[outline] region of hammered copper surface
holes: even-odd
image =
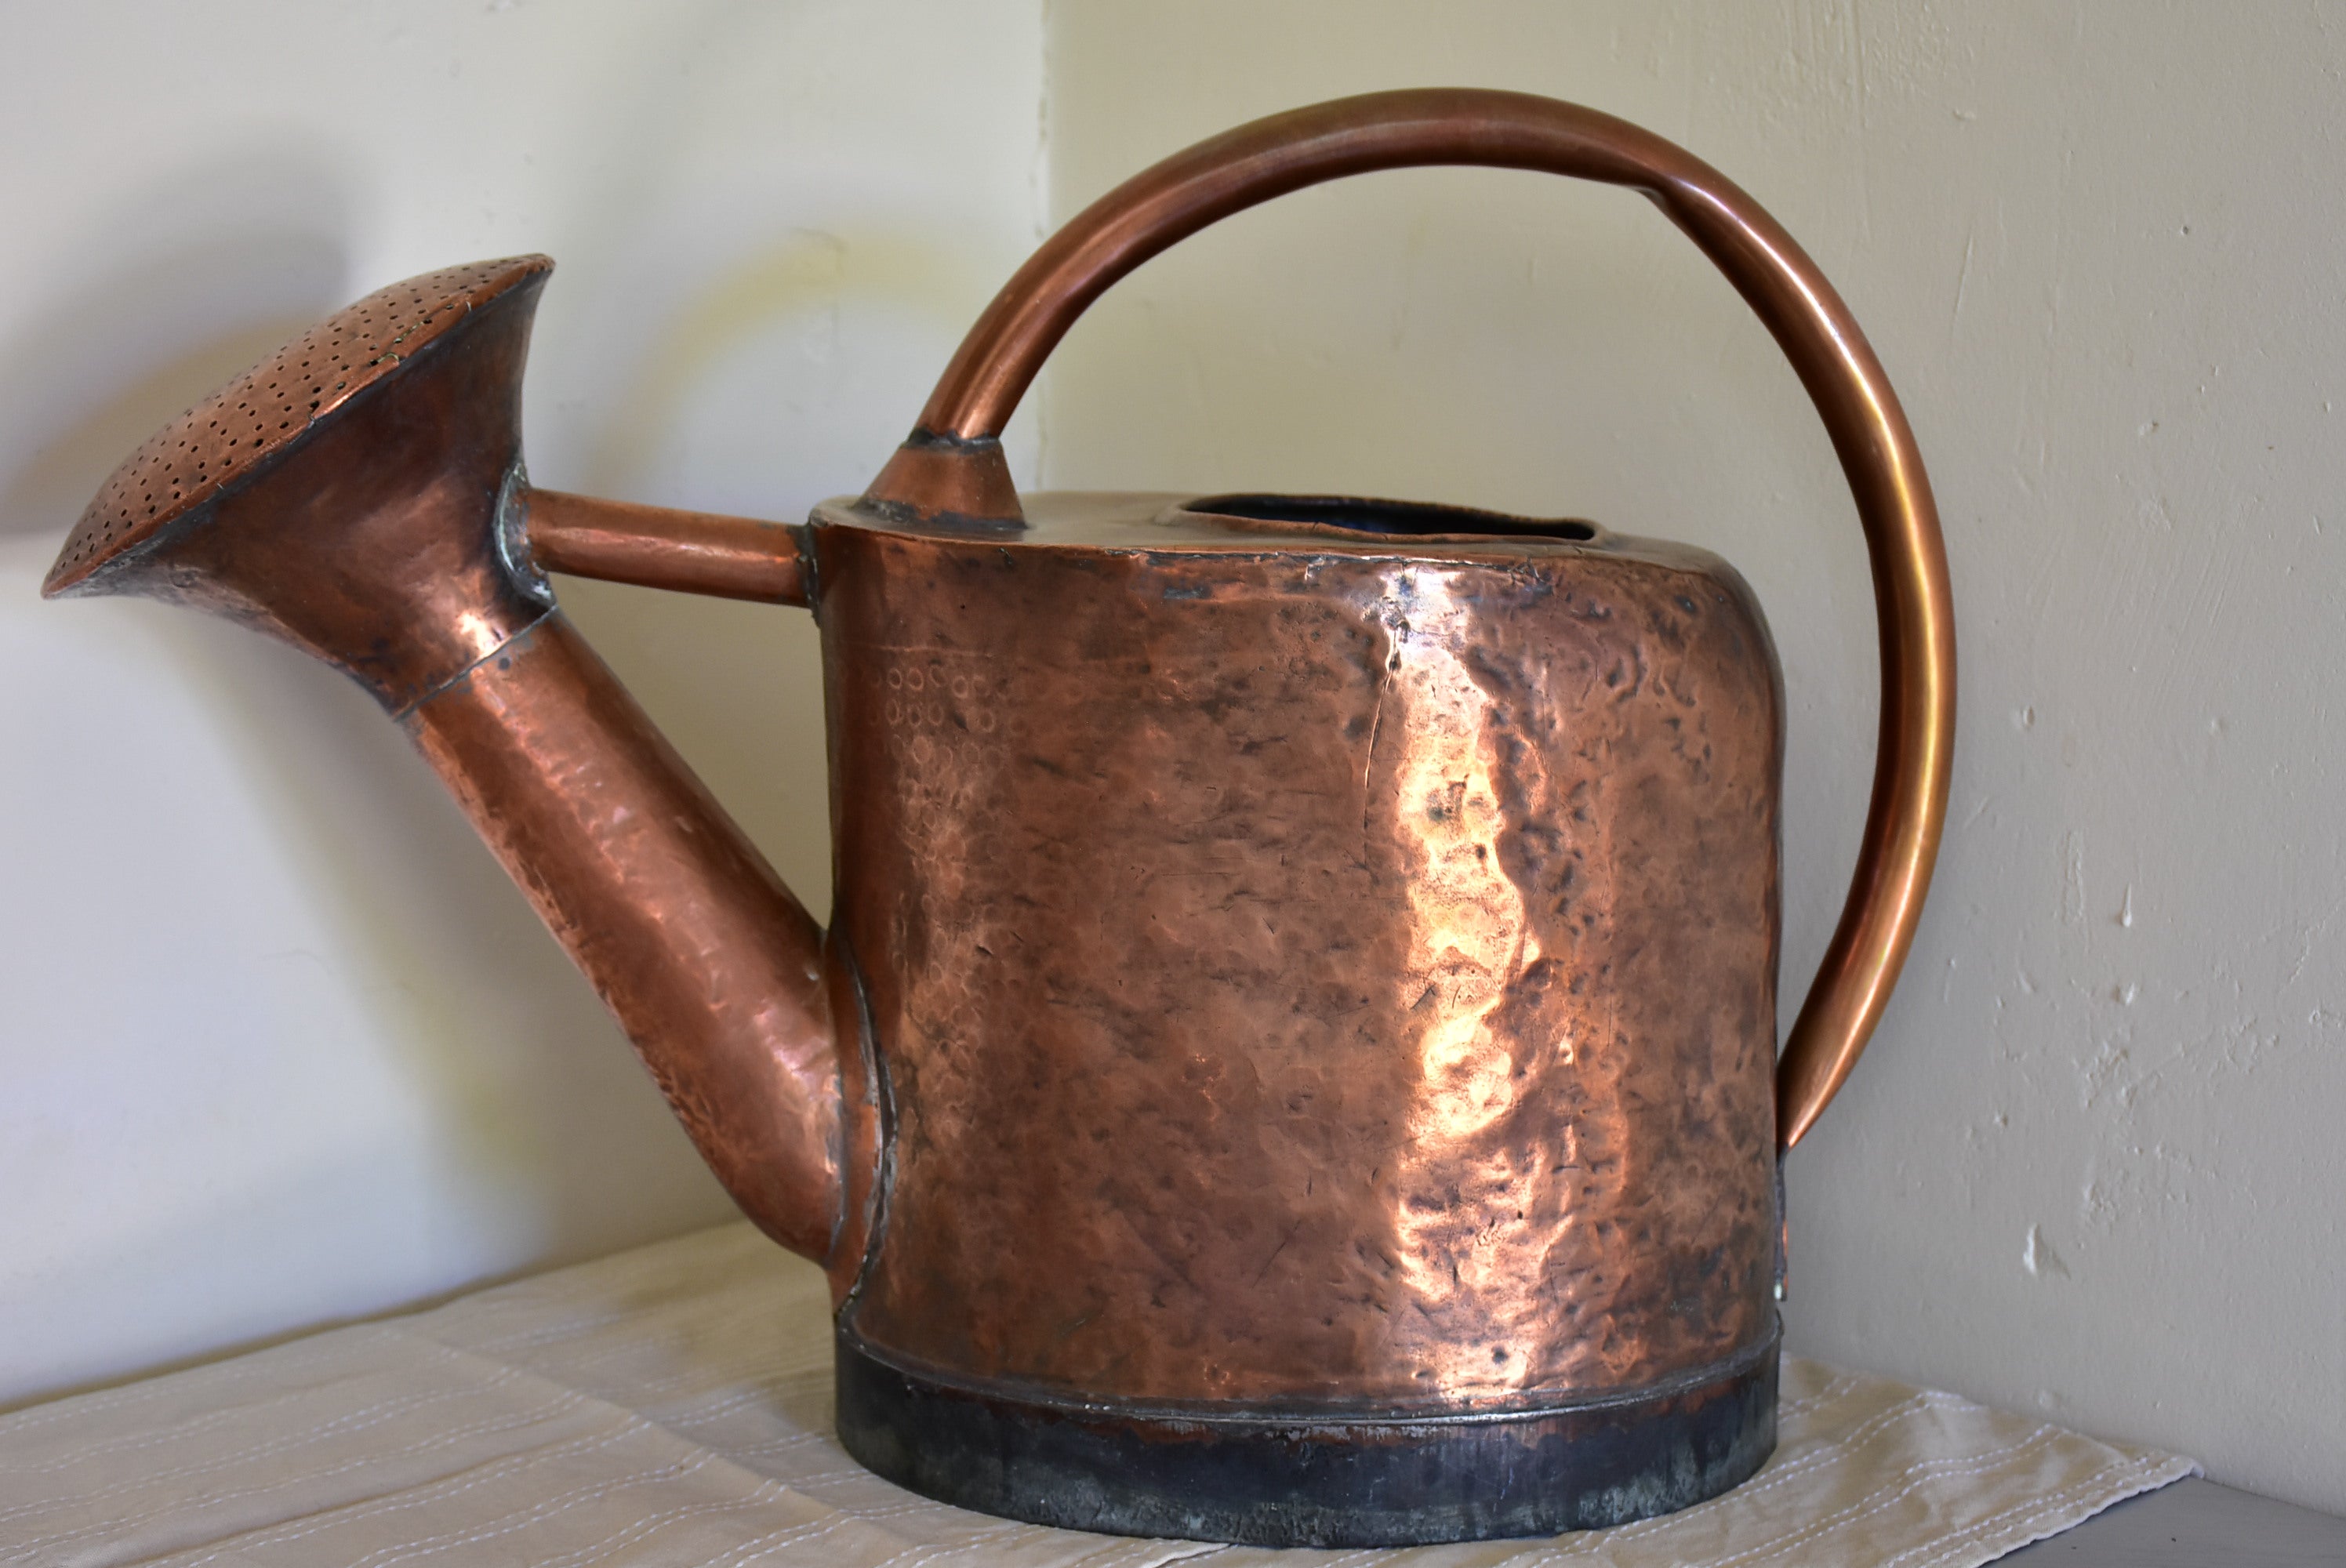
[[[745,1212],[782,1245],[819,1260],[830,1254],[839,1207],[839,1086],[821,957],[821,932],[596,655],[556,613],[511,642],[406,716],[410,736],[624,1027],[694,1144]]]
[[[135,538],[120,537],[51,576],[50,594],[141,593],[221,613],[292,643],[353,676],[394,712],[412,705],[546,614],[551,602],[512,575],[494,527],[500,496],[518,461],[520,376],[545,268],[541,263],[402,365],[318,421],[301,442],[161,527]]]
[[[1627,1389],[1729,1358],[1772,1331],[1774,998],[1780,707],[1767,635],[1733,573],[1691,550],[1516,539],[1480,545],[1240,532],[1208,516],[1149,522],[1163,500],[1036,497],[1015,541],[910,536],[825,507],[813,528],[838,767],[836,936],[856,952],[898,1113],[882,1239],[845,1324],[891,1359],[984,1380],[1121,1400],[1403,1406]]]
[[[1441,163],[1534,169],[1630,187],[1646,194],[1717,264],[1776,338],[1815,403],[1853,492],[1874,571],[1882,670],[1874,794],[1842,917],[1786,1045],[1779,1075],[1779,1141],[1786,1150],[1800,1140],[1842,1083],[1880,1019],[1918,922],[1943,824],[1953,740],[1954,655],[1950,589],[1935,505],[1912,433],[1886,376],[1848,308],[1802,249],[1746,192],[1684,149],[1626,122],[1580,107],[1524,94],[1473,89],[1416,89],[1335,100],[1254,121],[1172,156],[1101,198],[1049,239],[1004,287],[957,350],[906,443],[876,477],[866,497],[903,517],[967,513],[971,496],[1001,494],[1010,484],[997,438],[1046,357],[1087,305],[1134,267],[1222,217],[1310,185],[1380,169]],[[984,514],[1015,523],[1014,503]]]
[[[147,538],[256,473],[349,401],[397,371],[477,310],[523,284],[539,285],[553,264],[543,256],[524,256],[446,268],[389,286],[344,309],[187,411],[143,443],[107,481],[67,540],[46,585],[52,594],[70,587],[110,557]]]

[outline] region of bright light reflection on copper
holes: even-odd
[[[1410,950],[1395,1013],[1423,1023],[1413,1043],[1421,1081],[1408,1119],[1413,1137],[1430,1150],[1476,1149],[1484,1133],[1513,1111],[1526,1079],[1516,1056],[1541,1047],[1492,1025],[1514,983],[1542,955],[1522,894],[1503,869],[1501,837],[1504,830],[1488,725],[1490,700],[1461,657],[1474,647],[1478,616],[1458,602],[1452,573],[1424,568],[1402,581],[1404,596],[1387,611],[1393,638],[1392,697],[1408,716],[1395,729],[1406,748],[1397,769],[1402,828],[1417,865],[1407,886]],[[1465,1308],[1504,1339],[1529,1306],[1521,1285],[1522,1250],[1538,1223],[1525,1189],[1534,1176],[1494,1149],[1457,1195],[1475,1232],[1463,1251],[1454,1243],[1462,1215],[1403,1207],[1396,1217],[1403,1271],[1412,1291],[1429,1303]],[[1528,1363],[1516,1354],[1495,1365],[1480,1343],[1461,1348],[1459,1372],[1481,1386],[1519,1384]]]

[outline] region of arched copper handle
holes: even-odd
[[[1838,1090],[1879,1021],[1913,936],[1943,826],[1953,737],[1954,671],[1951,593],[1934,504],[1913,437],[1882,370],[1844,304],[1808,257],[1747,194],[1680,148],[1620,120],[1573,105],[1525,95],[1470,88],[1374,93],[1259,119],[1173,156],[1101,198],[1051,238],[1005,286],[960,345],[910,439],[873,483],[868,499],[913,515],[1017,520],[1017,499],[996,439],[1046,358],[1080,312],[1118,279],[1169,246],[1227,215],[1310,185],[1381,168],[1451,164],[1537,169],[1637,188],[1655,200],[1728,277],[1777,339],[1818,408],[1853,492],[1869,549],[1877,600],[1882,669],[1877,769],[1858,864],[1841,919],[1778,1064],[1779,1147],[1797,1144]]]

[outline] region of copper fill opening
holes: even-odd
[[[1534,519],[1455,505],[1364,498],[1250,494],[1208,497],[1188,503],[1185,511],[1247,521],[1392,537],[1538,537],[1586,543],[1598,539],[1599,528],[1587,521],[1568,518]]]

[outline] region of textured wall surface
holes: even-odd
[[[533,476],[554,486],[783,517],[864,482],[901,436],[959,331],[1035,237],[1041,51],[1033,0],[966,5],[419,0],[362,5],[0,5],[0,1404],[423,1297],[486,1277],[601,1252],[730,1215],[615,1029],[391,725],[343,678],[239,629],[139,600],[41,605],[34,592],[66,527],[119,457],[189,402],[323,314],[388,281],[456,260],[543,249],[560,262],[539,316],[525,404]],[[564,601],[815,909],[829,901],[813,627],[796,613],[566,584]]]
[[[2346,31],[2331,7],[2118,5],[1356,3],[1056,6],[1050,26],[1053,210],[1059,218],[1154,158],[1241,118],[1342,92],[1432,83],[1515,87],[1591,103],[1688,144],[1771,207],[1852,302],[1906,402],[1936,483],[1953,559],[1964,682],[1958,768],[1943,870],[1901,993],[1847,1092],[1791,1163],[1792,1348],[2201,1456],[2219,1480],[2346,1510],[2346,891],[2340,785],[2346,727],[2330,696],[2346,657],[2346,312],[2339,303]],[[1636,198],[1515,173],[1411,171],[1303,194],[1196,239],[1113,292],[1071,336],[1047,385],[1046,474],[1056,484],[1352,490],[1591,517],[1719,550],[1752,580],[1776,627],[1790,701],[1786,1022],[1830,932],[1864,806],[1874,708],[1869,582],[1852,513],[1821,432],[1766,335],[1691,249]]]

